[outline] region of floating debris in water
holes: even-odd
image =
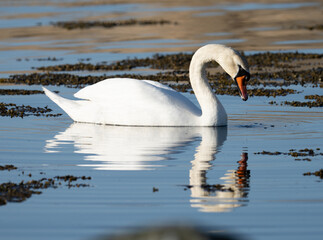
[[[39,185],[40,183],[36,181],[30,181],[26,183],[22,182],[18,184],[12,183],[11,182],[3,183],[0,186],[0,205],[4,205],[8,202],[20,202],[24,201],[32,196],[32,194],[41,194],[41,192],[32,190],[30,189],[40,189]]]
[[[49,57],[45,58],[37,58],[31,59],[27,58],[23,59],[21,58],[17,58],[16,61],[21,62],[19,61],[23,61],[23,60],[28,62],[28,61],[32,60],[37,61],[62,61],[63,59],[64,58]]]
[[[110,21],[67,21],[61,22],[63,21],[55,22],[50,23],[54,26],[59,27],[70,30],[79,29],[87,29],[95,27],[110,28],[118,27],[123,26],[144,25],[158,25],[173,24],[177,24],[177,22],[172,22],[168,20],[144,20],[128,19],[130,20]]]
[[[288,154],[289,155],[293,156],[291,157],[306,156],[313,156],[320,155],[320,153],[315,153],[313,149],[310,149],[306,148],[304,149],[300,149],[297,153],[296,150],[291,149]]]
[[[262,152],[257,152],[253,154],[260,155],[288,155],[293,157],[298,161],[302,160],[305,161],[311,161],[311,159],[309,158],[305,158],[301,159],[297,157],[312,157],[320,155],[323,156],[323,153],[321,153],[315,152],[315,150],[307,148],[303,149],[301,149],[297,151],[296,149],[290,149],[289,152],[281,152],[277,151],[273,152],[263,150]],[[318,151],[321,149],[317,148],[316,151]]]
[[[299,158],[295,158],[295,161],[313,161],[309,158],[305,158],[301,159]]]
[[[275,106],[279,105],[276,101],[270,101],[269,104],[272,105],[277,105]],[[281,105],[282,105],[282,104],[281,103]]]
[[[63,180],[65,182],[71,182],[79,180],[77,179],[87,180],[91,180],[91,177],[81,176],[83,177],[78,177],[71,175],[68,175],[64,176],[59,176],[53,177],[58,180]]]
[[[61,180],[65,182],[68,182],[67,186],[70,188],[71,187],[78,187],[76,188],[83,187],[87,187],[90,185],[88,184],[83,184],[75,183],[77,184],[72,184],[70,183],[79,180],[77,179],[86,180],[90,180],[93,178],[84,176],[81,177],[78,177],[71,175],[68,175],[64,176],[55,176],[54,179]]]
[[[63,59],[63,58],[49,57],[45,58],[37,58],[33,60],[40,61],[62,61]]]
[[[44,108],[38,107],[34,107],[22,105],[17,105],[13,103],[6,103],[0,102],[0,116],[8,116],[12,118],[15,117],[20,117],[22,118],[28,116],[38,116],[53,117],[57,117],[63,115],[61,114],[50,114],[48,113],[53,111],[52,110],[46,106]]]
[[[269,155],[280,155],[285,153],[283,153],[278,151],[274,152],[271,152],[263,150],[262,152],[258,152],[253,154]]]
[[[322,180],[323,178],[323,169],[320,169],[320,170],[313,172],[308,172],[303,174],[304,176],[308,176],[312,175],[320,177]]]
[[[68,188],[75,187],[89,187],[89,184],[82,184],[78,183],[74,184],[71,184],[72,181],[77,181],[78,179],[85,180],[91,180],[91,177],[81,176],[83,177],[78,177],[70,175],[64,176],[57,176],[53,178],[43,178],[39,180],[31,180],[26,182],[22,181],[20,183],[16,183],[8,182],[0,184],[0,205],[4,205],[10,202],[22,202],[29,198],[34,194],[41,194],[40,189],[55,188],[62,185],[62,181],[67,182]],[[3,168],[14,169],[18,168],[12,165],[7,165]]]
[[[5,166],[0,165],[0,171],[6,170],[10,171],[11,170],[15,170],[18,168],[13,165],[3,165]]]

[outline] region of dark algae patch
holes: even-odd
[[[307,172],[302,175],[306,176],[310,176],[313,175],[319,177],[321,178],[319,179],[323,179],[323,169],[320,169],[320,170],[313,172]]]
[[[26,200],[35,194],[41,194],[43,189],[53,188],[57,188],[65,183],[68,188],[75,187],[86,187],[90,186],[89,184],[79,183],[71,183],[80,180],[91,180],[91,177],[82,176],[78,177],[71,175],[67,175],[65,176],[56,176],[52,178],[42,178],[38,180],[21,181],[20,183],[6,182],[0,184],[0,205],[4,205],[10,202],[22,202]],[[8,166],[13,166],[9,168],[17,169],[14,165],[7,165],[5,166],[0,166],[1,167],[8,168]],[[31,178],[31,174],[30,175]]]
[[[95,64],[87,63],[65,64],[42,67],[37,68],[37,70],[48,71],[78,71],[85,70],[89,71],[106,70],[129,70],[138,67],[146,67],[148,66],[154,69],[184,70],[187,71],[193,54],[181,53],[177,53],[175,54],[169,54],[165,55],[157,54],[150,58],[145,58],[137,59],[139,58],[121,60],[110,64],[102,63]],[[295,70],[300,71],[299,66],[306,64],[300,61],[303,60],[316,60],[320,61],[323,57],[323,54],[307,54],[295,52],[296,53],[273,53],[268,52],[264,53],[261,53],[245,56],[248,62],[250,67],[261,70],[265,67],[271,67],[276,68],[279,70],[285,69],[286,74],[291,70]],[[294,62],[295,62],[299,65],[295,66]]]
[[[4,171],[5,170],[9,171],[11,170],[15,170],[18,168],[13,165],[3,165],[5,166],[0,165],[0,171]]]
[[[12,103],[10,103],[0,102],[0,116],[4,117],[7,116],[12,118],[13,117],[20,117],[22,118],[28,116],[36,116],[55,117],[63,115],[61,114],[52,114],[52,109],[48,108],[47,106],[43,107],[34,107],[27,105],[19,105]],[[29,95],[40,94],[44,94],[44,92],[42,91],[36,90],[14,89],[0,89],[0,95]]]
[[[304,26],[296,26],[300,29],[306,29],[312,31],[314,30],[323,31],[323,24],[314,24],[316,25]]]
[[[313,30],[319,30],[323,31],[323,24],[318,24],[311,26],[308,27],[306,28],[312,31]]]
[[[169,72],[156,74],[157,75],[139,75],[133,74],[113,75],[109,76],[105,75],[99,76],[81,76],[70,74],[61,74],[48,72],[46,73],[37,73],[11,76],[10,79],[2,79],[2,83],[8,83],[36,85],[55,85],[57,86],[64,85],[68,87],[82,87],[96,83],[108,78],[132,78],[142,80],[148,79],[151,80],[161,82],[168,85],[176,90],[180,92],[189,92],[193,93],[192,88],[189,82],[189,78],[188,73]],[[239,94],[232,80],[224,73],[221,73],[209,76],[210,84],[216,94],[221,95],[231,95],[238,96]],[[297,91],[292,89],[286,88],[271,89],[263,88],[253,88],[248,90],[248,94],[250,97],[257,96],[264,96],[268,97],[285,96],[289,94],[297,93]]]
[[[128,19],[130,20],[110,21],[66,21],[52,22],[51,24],[54,26],[62,28],[69,30],[80,29],[87,29],[95,27],[108,28],[120,27],[125,26],[130,26],[139,25],[143,26],[148,25],[157,25],[174,24],[178,24],[167,20],[144,20]]]
[[[300,161],[300,160],[307,161],[311,161],[311,157],[319,156],[323,156],[323,153],[319,152],[320,149],[318,148],[314,150],[315,149],[304,148],[306,149],[295,150],[297,149],[290,149],[289,152],[282,152],[278,151],[272,152],[263,150],[262,152],[257,152],[253,154],[260,155],[269,155],[273,156],[282,155],[287,155],[295,158],[295,160]]]
[[[303,101],[305,102],[299,101],[285,101],[280,103],[280,105],[288,105],[295,107],[310,107],[308,108],[317,107],[323,107],[323,95],[306,95],[304,98],[304,99],[311,100],[313,101]],[[279,105],[276,101],[270,101],[269,104],[274,105]]]
[[[307,99],[312,100],[314,101],[307,101],[303,102],[299,101],[286,101],[282,102],[286,105],[289,105],[295,107],[310,107],[308,108],[317,107],[323,107],[323,95],[308,95],[303,98]]]
[[[5,117],[20,117],[22,118],[28,116],[36,116],[55,117],[63,115],[61,114],[51,114],[52,110],[46,106],[42,108],[43,107],[34,107],[22,105],[17,105],[13,103],[8,103],[0,102],[0,116]]]
[[[280,155],[285,153],[283,153],[278,151],[274,152],[271,152],[263,150],[262,152],[258,152],[254,154],[268,155]]]
[[[22,202],[29,198],[34,194],[41,194],[41,192],[32,189],[39,189],[39,182],[35,181],[30,181],[26,183],[22,182],[18,184],[9,182],[0,184],[0,205],[4,205],[8,202]]]
[[[71,175],[68,175],[64,176],[58,176],[54,177],[55,179],[64,181],[65,182],[70,182],[68,183],[73,182],[79,180],[77,179],[87,180],[91,180],[91,177],[81,176],[83,177],[78,177]]]
[[[19,62],[22,61],[27,61],[27,62],[32,60],[35,61],[62,61],[63,59],[64,58],[49,57],[45,58],[36,58],[32,59],[28,58],[23,58],[25,59],[19,58],[15,60]]]
[[[188,71],[189,65],[193,54],[177,53],[178,54],[174,54],[164,55],[156,54],[150,58],[143,58],[139,59],[137,58],[131,59],[127,59],[108,64],[104,62],[95,64],[81,62],[74,64],[65,64],[57,65],[42,67],[38,67],[37,70],[44,71],[95,71],[102,70],[106,71],[111,70],[111,71],[120,70],[130,70],[139,67],[149,67],[153,69],[159,69],[166,70],[164,69],[173,70],[184,70]]]
[[[290,64],[296,61],[304,60],[313,59],[319,60],[323,58],[323,54],[300,53],[296,51],[297,52],[281,53],[273,53],[271,52],[259,53],[248,56],[246,56],[248,62],[251,67],[256,67],[260,69],[264,68],[265,67],[286,68],[291,68],[294,66]]]
[[[40,94],[44,94],[44,92],[42,91],[36,90],[32,90],[16,89],[0,89],[0,95],[27,95]]]
[[[20,74],[12,75],[8,78],[4,78],[0,79],[0,83],[7,84],[48,85],[63,85],[69,87],[82,87],[93,84],[108,78],[124,78],[147,79],[160,82],[168,85],[178,91],[183,92],[193,92],[189,80],[189,73],[188,69],[193,54],[181,53],[164,55],[156,54],[149,58],[141,58],[127,59],[111,63],[103,62],[95,64],[87,62],[80,62],[73,64],[66,64],[38,67],[36,71],[43,71],[29,74]],[[267,52],[246,56],[249,63],[252,77],[248,83],[248,94],[252,97],[264,96],[268,97],[285,96],[289,94],[296,94],[299,92],[287,86],[300,85],[304,87],[323,87],[322,81],[323,69],[320,62],[323,57],[323,54],[285,53],[273,53]],[[211,62],[206,70],[210,85],[216,94],[223,95],[239,95],[235,85],[227,73],[217,72],[218,65]],[[312,107],[322,107],[322,96],[316,95],[313,95],[304,97],[310,101],[302,102],[296,101],[290,102],[286,101],[280,104],[295,106]],[[155,69],[162,70],[159,73],[147,75],[135,74],[130,73],[133,69],[142,68]],[[109,72],[109,75],[87,76],[63,72],[74,72],[76,71],[99,71]],[[130,71],[126,74],[110,74],[114,71]],[[273,105],[279,105],[276,101],[268,102]],[[313,65],[308,61],[314,61]]]
[[[80,76],[69,74],[60,74],[52,73],[46,72],[48,73],[41,73],[23,74],[13,75],[9,77],[11,78],[6,78],[0,79],[0,83],[11,83],[16,84],[39,85],[57,85],[55,86],[65,85],[69,87],[73,87],[82,86],[89,84],[92,84],[101,81],[107,77],[103,76]]]
[[[252,70],[252,76],[251,81],[247,84],[252,85],[267,84],[277,86],[285,86],[299,84],[303,85],[309,83],[316,84],[320,83],[323,72],[323,67],[311,67],[308,63],[302,61],[311,60],[319,61],[323,58],[323,54],[282,53],[260,53],[255,55],[245,56]],[[156,53],[152,58],[132,59],[128,59],[115,62],[110,64],[104,63],[100,63],[94,64],[81,62],[74,64],[67,64],[39,67],[36,70],[53,72],[58,71],[104,71],[131,70],[140,67],[148,67],[152,69],[169,70],[178,75],[178,70],[182,74],[188,76],[188,68],[193,54],[179,53],[177,54],[161,55]],[[284,80],[279,82],[275,81],[269,81],[277,79]],[[211,67],[218,66],[211,63]],[[261,80],[267,80],[265,82]]]

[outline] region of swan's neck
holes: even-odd
[[[206,64],[212,60],[204,57],[199,54],[195,54],[192,59],[190,66],[189,73],[191,85],[197,99],[201,108],[202,114],[200,120],[205,124],[214,123],[214,125],[226,125],[227,117],[224,109],[222,105],[219,101],[216,96],[213,92],[206,76]]]

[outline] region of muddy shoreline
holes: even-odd
[[[50,11],[42,13],[16,14],[12,15],[8,14],[0,18],[9,21],[21,18],[30,19],[40,19],[37,24],[26,27],[6,27],[0,37],[0,42],[11,42],[12,44],[6,45],[0,44],[0,50],[63,50],[67,48],[61,44],[61,40],[67,40],[76,45],[70,44],[68,49],[79,53],[102,52],[112,51],[108,49],[101,49],[94,47],[103,43],[110,44],[135,41],[149,41],[159,39],[164,39],[166,44],[162,44],[162,48],[149,44],[142,48],[131,47],[124,49],[120,47],[113,47],[114,52],[167,52],[194,51],[199,46],[211,41],[227,41],[232,46],[241,50],[248,51],[254,50],[258,51],[302,49],[318,49],[323,47],[322,34],[322,22],[321,1],[317,0],[307,3],[299,0],[269,1],[254,2],[246,0],[242,1],[219,1],[216,6],[213,1],[204,1],[202,7],[200,1],[193,0],[185,1],[163,1],[159,3],[143,0],[137,2],[133,10],[114,12],[107,11],[78,17],[76,21],[89,22],[114,21],[116,23],[124,21],[123,19],[134,19],[139,22],[147,19],[151,22],[163,20],[174,24],[133,25],[115,27],[111,29],[104,29],[96,27],[83,29],[76,29],[72,31],[56,27],[47,22],[42,22],[42,19],[50,18],[55,19],[59,18],[60,13]],[[59,2],[41,3],[29,1],[25,5],[42,5],[48,7],[56,7],[64,9],[82,8],[111,4],[111,1],[71,2],[67,3]],[[114,6],[122,8],[133,1],[113,1]],[[31,44],[35,38],[44,44],[38,45]],[[178,40],[170,44],[166,43],[169,39]],[[77,47],[82,43],[82,48]]]

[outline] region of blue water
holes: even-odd
[[[321,40],[298,40],[282,41],[274,42],[274,44],[281,45],[286,45],[301,44],[306,44],[321,43],[323,42],[323,39],[319,39]]]
[[[149,128],[105,126],[88,124],[73,124],[66,114],[57,118],[45,118],[27,117],[23,119],[2,118],[0,130],[1,164],[15,164],[19,170],[1,173],[0,178],[1,182],[10,181],[19,182],[23,179],[30,179],[27,174],[31,173],[33,179],[45,177],[40,172],[46,172],[45,178],[60,175],[91,176],[90,187],[77,189],[69,189],[63,186],[56,189],[43,190],[43,194],[34,196],[22,203],[10,203],[0,208],[1,216],[1,233],[11,239],[58,239],[87,239],[105,233],[116,233],[135,228],[159,223],[180,222],[202,225],[211,230],[219,228],[229,232],[238,233],[256,239],[270,239],[274,238],[301,239],[308,235],[313,239],[320,239],[322,232],[320,225],[322,218],[323,192],[318,190],[322,183],[314,176],[303,176],[304,172],[318,170],[321,166],[321,156],[314,156],[311,162],[294,160],[291,156],[281,155],[277,156],[257,155],[253,154],[263,150],[288,152],[289,149],[322,148],[322,111],[317,109],[274,107],[267,104],[268,98],[252,98],[247,102],[242,102],[238,97],[219,96],[229,115],[229,126],[225,128]],[[63,112],[44,95],[0,97],[0,102],[4,99],[18,104],[47,105],[56,112]],[[199,185],[206,182],[208,184],[222,184],[233,189],[234,193],[209,193],[196,186],[191,189],[185,189],[184,185]],[[247,169],[250,173],[242,184],[235,176],[235,171],[242,167],[238,162],[244,154],[248,154]],[[75,90],[62,87],[49,87],[53,90],[59,90],[61,95],[70,98]],[[190,98],[196,103],[194,95],[186,94]],[[154,187],[159,189],[158,193],[151,191]]]

